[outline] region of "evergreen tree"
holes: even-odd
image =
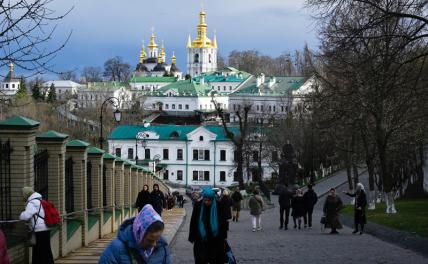
[[[35,100],[38,100],[43,99],[41,94],[40,91],[40,87],[38,82],[36,81],[33,85],[31,91],[32,89],[32,95]]]
[[[16,97],[19,99],[25,97],[27,95],[26,86],[26,82],[24,78],[21,78],[20,85],[20,86],[17,92]]]
[[[47,101],[51,103],[56,101],[56,92],[54,83],[52,83],[49,89],[48,94]]]

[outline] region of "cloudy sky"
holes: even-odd
[[[158,37],[158,44],[164,39],[168,60],[174,50],[177,57],[178,65],[185,72],[185,65],[186,43],[189,32],[193,38],[196,34],[196,26],[198,22],[198,13],[203,5],[206,12],[209,35],[211,38],[215,29],[220,52],[223,56],[227,56],[231,50],[241,50],[254,49],[269,55],[276,56],[284,52],[302,48],[306,41],[311,48],[317,49],[317,41],[314,23],[309,14],[303,7],[304,0],[204,0],[162,0],[154,1],[132,0],[56,0],[51,4],[51,8],[59,13],[65,11],[70,7],[74,7],[71,13],[64,19],[59,22],[56,34],[56,42],[67,36],[68,32],[73,31],[70,41],[56,59],[56,71],[75,70],[79,71],[85,66],[102,66],[106,59],[115,56],[120,56],[134,67],[137,62],[142,39],[147,43],[149,39],[151,26],[155,28],[155,32]]]

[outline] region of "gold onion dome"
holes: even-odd
[[[199,14],[199,23],[197,27],[197,37],[190,43],[190,37],[189,35],[188,45],[187,43],[188,48],[216,48],[217,44],[216,41],[212,42],[207,36],[207,32],[206,15],[205,11],[201,10]]]
[[[175,64],[176,62],[176,57],[174,51],[173,52],[171,59],[171,64]]]
[[[154,33],[153,31],[150,38],[150,42],[148,46],[149,49],[152,50],[155,48],[159,47],[158,46],[155,41],[156,37],[154,34]]]
[[[140,53],[139,59],[139,63],[143,63],[146,56],[145,47],[144,42],[143,42]]]

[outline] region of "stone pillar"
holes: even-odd
[[[104,191],[106,192],[106,206],[105,211],[109,211],[112,214],[111,219],[111,232],[113,232],[115,223],[115,209],[114,205],[115,197],[115,184],[114,180],[115,170],[115,163],[116,157],[106,152],[103,156],[103,160],[106,170],[106,183],[105,185],[106,187]]]
[[[132,213],[131,211],[132,209],[131,204],[131,185],[130,187],[131,181],[131,164],[127,162],[125,162],[124,167],[124,186],[123,191],[124,199],[123,201],[125,209],[129,210],[128,211],[128,216],[123,215],[125,216],[123,217],[130,217]]]
[[[144,185],[147,184],[146,175],[146,171],[145,173],[144,169],[140,169],[139,172],[139,190],[141,191]],[[151,192],[151,187],[149,184],[149,189]]]
[[[77,213],[74,215],[82,220],[82,246],[88,245],[87,237],[88,229],[88,217],[86,209],[87,209],[87,150],[89,143],[77,139],[70,141],[66,144],[66,158],[72,157],[73,161],[73,167],[74,209]]]
[[[124,214],[124,160],[123,160],[119,158],[116,160],[115,169],[115,174],[114,178],[115,186],[115,204],[116,210],[121,213],[120,214],[119,224],[123,222]]]
[[[54,131],[49,131],[37,135],[36,140],[38,147],[39,148],[48,150],[48,198],[56,207],[60,215],[64,215],[66,213],[65,202],[65,167],[66,145],[66,140],[68,139],[68,135],[59,133]],[[59,256],[63,256],[66,254],[67,236],[67,223],[66,218],[61,218],[62,222],[59,226],[59,239],[58,252]]]
[[[104,212],[103,208],[103,192],[104,194],[103,185],[103,165],[104,167],[103,159],[103,155],[105,151],[95,147],[90,147],[88,150],[88,161],[91,162],[92,168],[92,173],[91,171],[92,179],[91,183],[92,187],[92,205],[94,209],[91,213],[96,214],[99,222],[99,238],[103,237],[102,236],[102,227],[104,222],[103,213]]]
[[[134,207],[139,191],[138,186],[138,169],[136,166],[132,166],[131,169],[131,206],[134,210],[135,208]],[[135,213],[134,211],[132,212]]]
[[[5,175],[5,180],[10,180],[10,184],[6,184],[5,189],[10,191],[10,193],[1,191],[0,199],[5,199],[2,203],[9,202],[11,207],[7,208],[1,208],[5,214],[3,220],[18,219],[21,212],[25,207],[25,203],[22,196],[22,187],[27,186],[34,187],[33,161],[35,142],[35,135],[39,126],[39,122],[20,116],[15,117],[0,121],[0,144],[10,143],[10,175]],[[29,250],[22,244],[16,247],[19,253],[15,256],[11,256],[13,261],[28,263],[29,259]],[[11,233],[16,234],[16,236],[25,236],[28,231],[24,223],[18,223]],[[5,198],[11,198],[8,202]]]

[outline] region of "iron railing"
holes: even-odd
[[[9,141],[3,142],[0,139],[0,220],[11,220],[11,208],[12,210],[11,203],[11,176],[10,161],[10,157],[11,149]]]
[[[106,175],[106,167],[104,164],[102,172],[103,175],[102,178],[103,196],[103,206],[107,206],[107,192]]]
[[[72,158],[72,156],[65,161],[65,182],[66,208],[66,212],[74,212],[74,196],[73,167],[74,162]]]
[[[34,155],[34,181],[35,191],[41,194],[43,198],[48,199],[48,159],[49,155],[47,150],[39,150],[41,151],[37,151]]]
[[[92,164],[89,160],[87,163],[87,209],[91,209],[93,207],[92,202]]]

